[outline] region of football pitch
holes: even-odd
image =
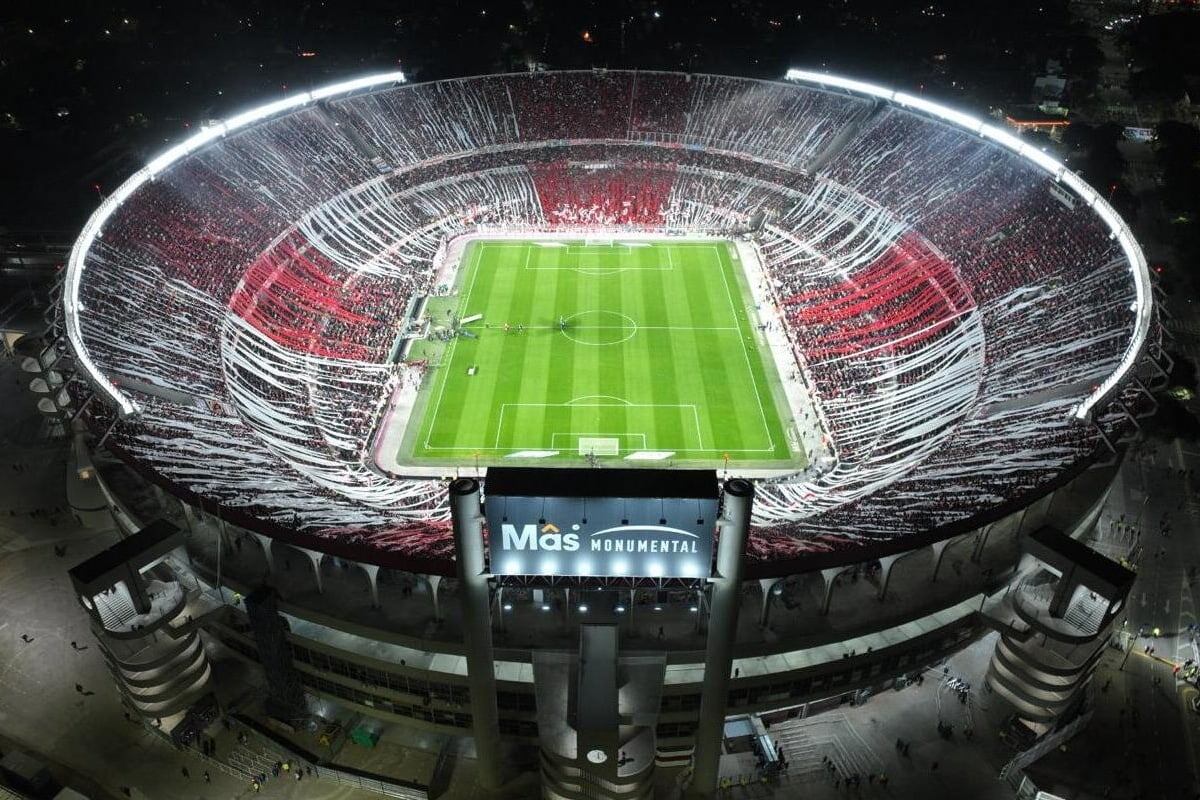
[[[444,348],[415,348],[411,357],[427,354],[434,365],[419,392],[397,461],[418,464],[558,464],[596,461],[661,467],[671,465],[783,468],[804,467],[804,455],[789,444],[790,415],[773,360],[759,347],[758,324],[737,253],[726,241],[616,242],[477,240],[466,245],[458,275],[456,295],[430,309],[431,333],[446,338]]]

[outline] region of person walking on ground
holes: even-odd
[[[181,767],[181,772],[182,776],[186,779],[190,778],[190,773],[187,766]]]
[[[76,682],[75,687],[76,692],[82,694],[83,692],[83,688],[81,684],[77,683]]]
[[[935,772],[938,768],[940,762],[934,761],[931,764],[931,772]]]
[[[203,778],[206,784],[211,784],[211,777],[209,772],[206,769],[203,773]]]

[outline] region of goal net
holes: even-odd
[[[619,438],[599,437],[579,437],[578,451],[580,456],[594,455],[599,456],[614,456],[619,454]]]

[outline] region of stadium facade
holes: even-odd
[[[991,628],[1002,632],[988,681],[1036,739],[1085,712],[1090,675],[1128,587],[1127,574],[1072,547],[1096,522],[1124,448],[1166,367],[1146,263],[1127,226],[1081,178],[1008,132],[912,95],[823,74],[792,71],[783,82],[669,73],[597,71],[488,76],[409,85],[398,72],[305,92],[213,125],[150,162],[103,203],[75,245],[64,280],[59,337],[31,350],[26,371],[77,378],[51,410],[77,420],[79,469],[96,478],[130,544],[73,576],[129,707],[170,731],[194,726],[196,702],[217,690],[209,663],[215,653],[247,661],[269,689],[264,714],[289,723],[320,706],[473,741],[484,786],[510,781],[513,764],[540,771],[546,797],[643,797],[682,768],[695,794],[710,796],[731,768],[719,745],[726,717],[746,714],[764,761],[779,766],[767,726],[860,700],[955,651]],[[795,396],[789,435],[811,462],[804,470],[737,470],[719,486],[715,471],[642,469],[613,484],[574,470],[508,470],[502,453],[441,470],[473,476],[450,483],[435,470],[380,466],[376,453],[387,410],[437,370],[403,356],[430,332],[423,313],[428,297],[454,291],[455,255],[468,237],[574,238],[608,242],[646,236],[731,240],[753,257],[755,321]],[[561,551],[568,519],[576,537],[620,529],[640,556],[704,558],[694,573],[640,562],[564,569],[496,558],[497,546]],[[537,497],[562,511],[513,518],[496,510]],[[573,502],[625,502],[605,528]],[[705,503],[685,525],[666,503]],[[593,474],[634,466],[622,451]]]

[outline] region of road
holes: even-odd
[[[1123,632],[1132,649],[1122,669],[1112,674],[1112,696],[1103,702],[1121,701],[1130,721],[1126,749],[1129,776],[1147,797],[1194,797],[1200,786],[1196,781],[1197,745],[1200,740],[1200,716],[1187,707],[1196,690],[1174,676],[1173,667],[1197,656],[1188,626],[1198,622],[1193,586],[1187,569],[1200,564],[1200,504],[1194,494],[1195,483],[1180,473],[1200,466],[1200,454],[1176,441],[1171,443],[1143,442],[1129,458],[1114,489],[1102,524],[1108,537],[1123,513],[1126,524],[1132,524],[1141,551],[1137,562],[1138,576],[1128,601]],[[1154,647],[1152,655],[1145,652],[1146,646]]]

